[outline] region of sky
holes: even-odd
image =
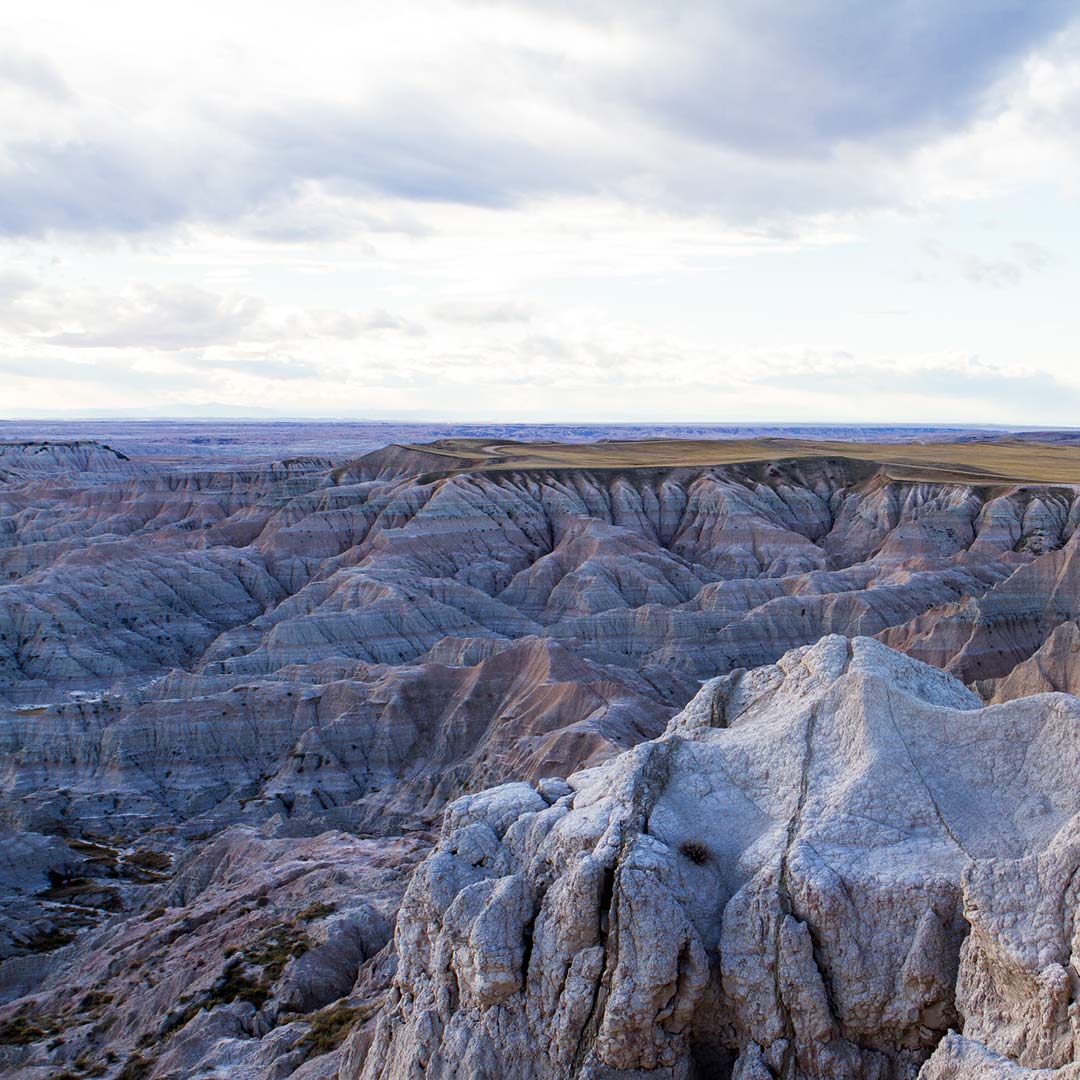
[[[640,0],[404,0],[396,4],[318,0],[163,4],[37,0],[0,9],[0,416],[90,410],[256,409],[287,416],[409,416],[477,420],[944,422],[1076,426],[1080,412],[1080,6],[1057,0],[719,0],[662,4]]]

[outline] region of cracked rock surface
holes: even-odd
[[[605,1076],[859,1078],[1074,1075],[1080,1037],[1075,992],[1080,856],[1080,700],[1053,693],[988,707],[954,678],[868,639],[832,637],[785,655],[777,664],[709,681],[660,738],[568,778],[566,794],[510,785],[459,800],[449,808],[438,844],[408,885],[396,928],[397,975],[368,1054],[353,1074],[366,1080],[412,1076],[542,1077]]]

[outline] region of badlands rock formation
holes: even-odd
[[[48,970],[28,957],[5,965],[6,988],[22,994],[0,1017],[0,1075],[47,1078],[61,1075],[286,1076],[369,1016],[388,978],[373,962],[390,937],[394,912],[410,873],[429,845],[423,839],[405,838],[376,842],[332,832],[307,840],[283,839],[269,826],[259,831],[231,828],[179,864],[171,880],[155,887],[138,914],[84,934],[63,967]]]
[[[38,441],[32,442],[0,442],[0,482],[16,482],[25,477],[36,475],[124,473],[131,468],[131,459],[123,453],[96,441],[73,440],[65,442]]]
[[[1016,664],[1029,658],[1059,625],[1080,616],[1080,553],[1073,533],[1066,544],[1048,551],[979,597],[972,596],[958,603],[934,607],[901,626],[893,627],[882,634],[882,639],[920,658],[945,667],[967,681],[1005,677]],[[1052,546],[1060,534],[1050,533]]]
[[[1030,658],[1016,665],[1008,675],[998,680],[989,680],[979,685],[990,701],[997,702],[1048,692],[1080,693],[1080,627],[1074,620],[1061,623]]]
[[[867,639],[832,637],[787,655],[774,665],[709,681],[663,736],[541,793],[523,784],[505,785],[451,804],[436,849],[411,880],[395,930],[397,973],[370,1050],[352,1074],[371,1080],[418,1075],[495,1077],[686,1076],[857,1078],[1036,1075],[1026,1070],[1063,1070],[1080,1053],[1080,1020],[1075,1003],[1080,860],[1080,700],[1050,694],[987,708],[955,679]]]
[[[128,836],[154,828],[193,834],[284,815],[295,834],[341,826],[375,835],[431,825],[449,797],[515,775],[534,779],[603,758],[659,733],[675,710],[667,703],[685,693],[686,680],[649,680],[626,669],[610,670],[573,656],[550,639],[525,638],[467,666],[442,661],[394,667],[357,662],[325,663],[240,684],[175,674],[152,689],[117,703],[111,696],[16,711],[0,730],[0,753],[14,764],[6,792],[8,817],[22,828],[65,835]],[[446,639],[441,651],[453,662],[474,645]]]
[[[873,634],[900,625],[911,639],[926,637],[910,620],[974,602],[1026,563],[1034,564],[1016,587],[1040,598],[1045,614],[1008,657],[1014,663],[1037,648],[1049,619],[1070,603],[1064,595],[1045,602],[1077,524],[1080,508],[1071,490],[1024,486],[1003,492],[960,485],[892,481],[862,463],[825,459],[687,469],[494,473],[431,473],[437,455],[422,450],[371,454],[351,469],[333,471],[312,459],[225,473],[153,473],[118,482],[98,473],[88,482],[25,479],[4,489],[0,575],[11,583],[0,594],[0,678],[26,693],[67,682],[78,687],[161,674],[178,665],[211,676],[243,678],[327,659],[399,664],[418,660],[447,637],[513,639],[534,635],[548,636],[595,661],[704,678],[734,666],[763,663],[829,632]],[[934,653],[952,656],[947,642]]]
[[[1078,782],[1069,697],[1028,695],[1076,689],[1078,497],[1073,487],[892,466],[821,451],[760,458],[744,442],[726,464],[627,464],[627,444],[582,448],[574,467],[558,465],[554,449],[502,445],[495,467],[480,441],[389,448],[354,459],[340,445],[274,462],[244,456],[230,433],[227,464],[138,452],[143,445],[21,442],[0,451],[0,1002],[0,1076],[212,1077],[486,1075],[871,1077],[1017,1075],[1015,1069],[1068,1068],[1065,981],[1072,910],[1066,806]],[[857,636],[870,635],[953,674],[929,668]]]

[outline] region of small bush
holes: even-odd
[[[286,925],[266,934],[250,949],[245,951],[244,956],[247,962],[262,967],[266,976],[272,981],[279,977],[290,959],[301,956],[309,950],[310,944],[306,933],[302,928],[290,925]]]
[[[116,1080],[141,1080],[149,1074],[153,1063],[137,1052],[130,1057],[117,1075]]]
[[[27,941],[27,947],[30,952],[37,953],[51,952],[72,942],[76,936],[74,932],[58,929],[39,931]]]
[[[699,865],[703,864],[708,858],[708,850],[703,843],[696,841],[685,841],[680,846],[680,852],[694,864]]]
[[[109,993],[95,990],[91,990],[83,996],[79,1004],[79,1012],[87,1012],[102,1009],[114,1000],[114,996]]]
[[[171,868],[172,860],[168,854],[150,849],[139,849],[126,857],[126,863],[140,869],[156,872],[166,872]]]
[[[0,1045],[27,1045],[57,1034],[59,1027],[58,1021],[24,1010],[0,1023]]]

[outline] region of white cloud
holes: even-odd
[[[587,6],[555,15],[550,5],[497,6],[429,0],[398,12],[383,5],[316,3],[300,18],[284,4],[193,6],[167,13],[117,2],[102,19],[54,0],[44,7],[54,18],[29,51],[0,53],[0,70],[54,91],[4,125],[5,161],[0,162],[0,228],[12,235],[41,235],[52,231],[138,233],[198,222],[245,224],[255,235],[289,241],[320,240],[349,231],[407,227],[408,220],[370,211],[371,200],[506,208],[551,198],[614,199],[682,212],[710,213],[736,225],[877,206],[920,195],[902,190],[920,156],[986,125],[1009,126],[1015,68],[1063,27],[1074,10],[1061,0],[1036,0],[1019,8],[1011,0],[943,5],[931,2],[794,6],[778,3],[687,4],[664,12],[650,4]],[[1029,59],[1025,104],[1054,116],[1065,103],[1052,57]],[[923,162],[928,181],[947,163]]]

